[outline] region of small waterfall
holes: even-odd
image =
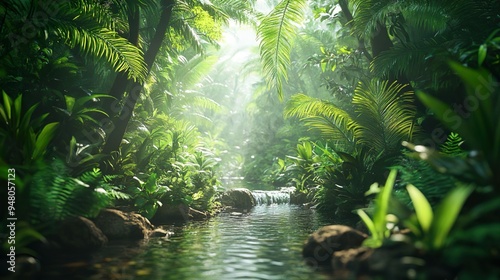
[[[257,205],[261,205],[282,204],[289,204],[290,202],[290,192],[284,191],[269,191],[255,190],[257,191],[252,191],[252,195],[253,195],[256,201]]]

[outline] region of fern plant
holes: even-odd
[[[466,155],[466,151],[464,151],[461,147],[464,141],[463,140],[458,133],[451,132],[448,136],[446,141],[440,146],[440,150],[443,154],[451,156],[465,157]]]
[[[102,208],[112,205],[113,201],[117,199],[128,199],[129,195],[121,192],[119,188],[111,184],[113,177],[103,175],[98,168],[83,173],[82,175],[76,178],[69,177],[68,169],[62,160],[56,159],[34,175],[30,188],[30,204],[32,208],[32,219],[36,224],[49,223],[60,221],[70,216],[76,216],[93,217],[97,215]]]
[[[400,160],[398,164],[395,168],[399,171],[400,177],[400,182],[399,186],[403,186],[411,184],[422,192],[432,206],[434,205],[443,199],[443,198],[449,191],[455,187],[456,181],[452,176],[438,172],[428,162],[417,159],[405,153],[406,156]],[[440,147],[440,151],[443,155],[465,157],[465,153],[460,147],[463,142],[462,138],[456,133],[451,132],[448,136],[447,140]],[[410,203],[410,199],[406,191],[397,187],[396,192],[399,199],[403,202],[408,204]]]

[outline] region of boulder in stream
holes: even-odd
[[[159,225],[169,224],[173,222],[181,221],[198,220],[206,220],[210,215],[206,212],[200,211],[192,208],[183,203],[175,205],[165,203],[158,208],[155,214],[151,220],[152,224]]]
[[[250,209],[256,205],[256,201],[251,191],[245,188],[234,188],[236,189],[231,189],[223,193],[220,199],[221,203],[225,206],[229,206],[236,209]]]
[[[103,209],[95,219],[95,223],[109,239],[142,239],[147,238],[154,227],[149,221],[148,219],[136,213],[129,213],[114,209]]]
[[[323,266],[327,266],[331,265],[332,257],[335,252],[359,247],[367,237],[367,235],[348,226],[340,225],[330,225],[323,227],[311,234],[304,244],[302,254],[308,264],[315,266],[319,265]]]
[[[108,239],[105,235],[93,222],[86,218],[78,216],[79,217],[69,217],[60,223],[57,233],[57,240],[62,250],[69,249],[79,251],[90,251],[99,249],[107,245]]]

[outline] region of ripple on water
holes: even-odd
[[[151,241],[141,248],[142,252],[130,256],[118,255],[111,256],[113,262],[99,263],[99,270],[94,273],[93,279],[109,279],[107,275],[118,269],[120,276],[115,279],[173,279],[177,280],[188,279],[218,280],[223,279],[264,279],[268,280],[279,279],[305,280],[310,279],[327,279],[304,264],[301,254],[302,244],[309,234],[322,225],[312,211],[285,204],[278,205],[263,205],[255,207],[248,215],[237,217],[226,215],[220,215],[207,221],[190,223],[176,230],[169,242],[157,242]],[[90,273],[86,270],[84,278],[75,277],[75,273],[71,273],[72,279],[86,279]],[[135,265],[125,265],[132,260]]]

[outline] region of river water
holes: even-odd
[[[305,264],[301,256],[302,244],[310,233],[325,224],[313,210],[287,204],[265,204],[254,207],[249,213],[239,216],[229,213],[223,213],[207,221],[190,222],[172,229],[175,233],[169,238],[153,238],[148,241],[137,244],[112,244],[105,250],[84,261],[76,260],[57,267],[52,267],[47,276],[53,279],[190,279],[218,280],[223,279],[328,279]]]

